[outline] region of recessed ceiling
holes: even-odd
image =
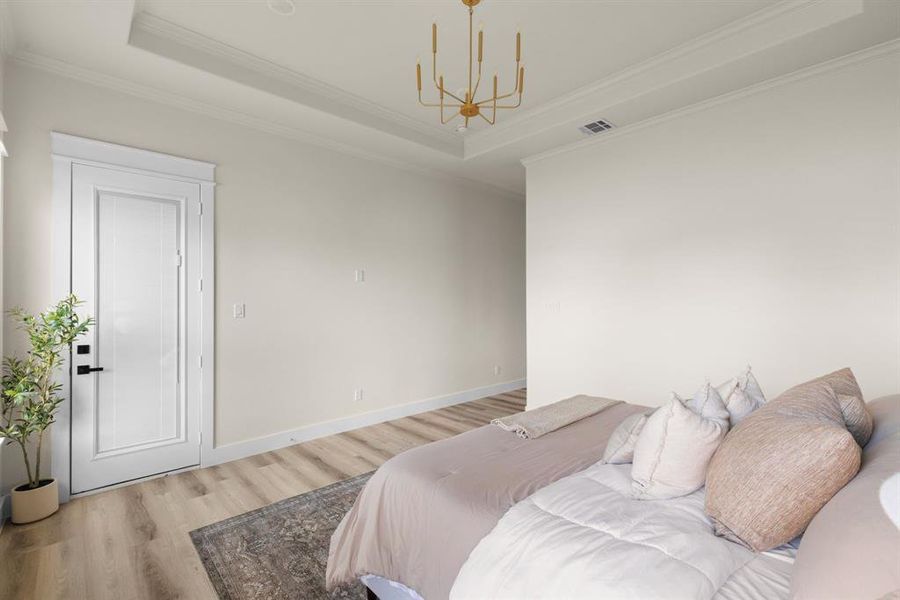
[[[464,87],[467,52],[467,8],[458,0],[433,2],[335,1],[300,2],[291,18],[281,18],[257,3],[173,2],[169,0],[139,0],[136,9],[291,70],[306,75],[423,122],[435,124],[435,112],[417,107],[415,89],[416,56],[421,56],[424,70],[431,74],[431,22],[436,18],[439,28],[439,65],[449,89]],[[523,106],[535,107],[772,4],[775,0],[734,0],[726,2],[660,0],[656,1],[610,2],[565,1],[537,2],[485,0],[475,8],[475,19],[485,23],[485,73],[498,71],[502,88],[514,85],[514,43],[517,26],[523,31],[523,59],[527,69],[528,89]]]
[[[522,29],[527,90],[521,109],[502,113],[495,128],[477,122],[464,136],[438,124],[436,112],[416,105],[415,62],[418,55],[430,76],[430,24],[435,17],[439,24],[439,66],[452,90],[463,85],[466,55],[466,10],[458,0],[420,1],[293,1],[293,15],[286,0],[236,2],[231,0],[107,2],[59,1],[0,3],[0,20],[4,20],[4,50],[17,62],[276,133],[370,157],[482,182],[517,193],[524,193],[523,157],[584,139],[577,127],[602,118],[613,121],[618,132],[664,113],[900,37],[900,2],[880,0],[729,0],[638,0],[568,1],[484,0],[476,9],[476,20],[485,22],[485,73],[499,72],[502,87],[512,84],[515,30]]]

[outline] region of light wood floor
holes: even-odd
[[[192,530],[373,469],[389,458],[409,448],[451,436],[488,423],[491,419],[524,410],[526,390],[508,393],[315,440],[233,462],[147,481],[75,500],[63,506],[57,514],[37,523],[17,526],[7,523],[0,534],[0,599],[166,599],[171,598],[202,599],[217,598],[187,534]]]

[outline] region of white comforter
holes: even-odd
[[[547,486],[511,508],[488,535],[477,545],[460,571],[451,592],[450,600],[513,599],[631,599],[674,598],[711,599],[732,575],[755,557],[751,551],[714,535],[712,526],[703,510],[703,490],[681,498],[660,501],[636,500],[630,497],[630,465],[597,465]]]

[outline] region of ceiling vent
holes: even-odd
[[[599,134],[611,129],[615,126],[607,120],[598,120],[579,127],[579,130],[586,135],[592,135]]]

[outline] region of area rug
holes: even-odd
[[[366,599],[364,586],[357,581],[330,592],[325,591],[325,574],[330,538],[343,516],[349,511],[362,488],[372,473],[370,472],[311,491],[192,531],[191,538],[212,583],[222,600],[302,599]]]

